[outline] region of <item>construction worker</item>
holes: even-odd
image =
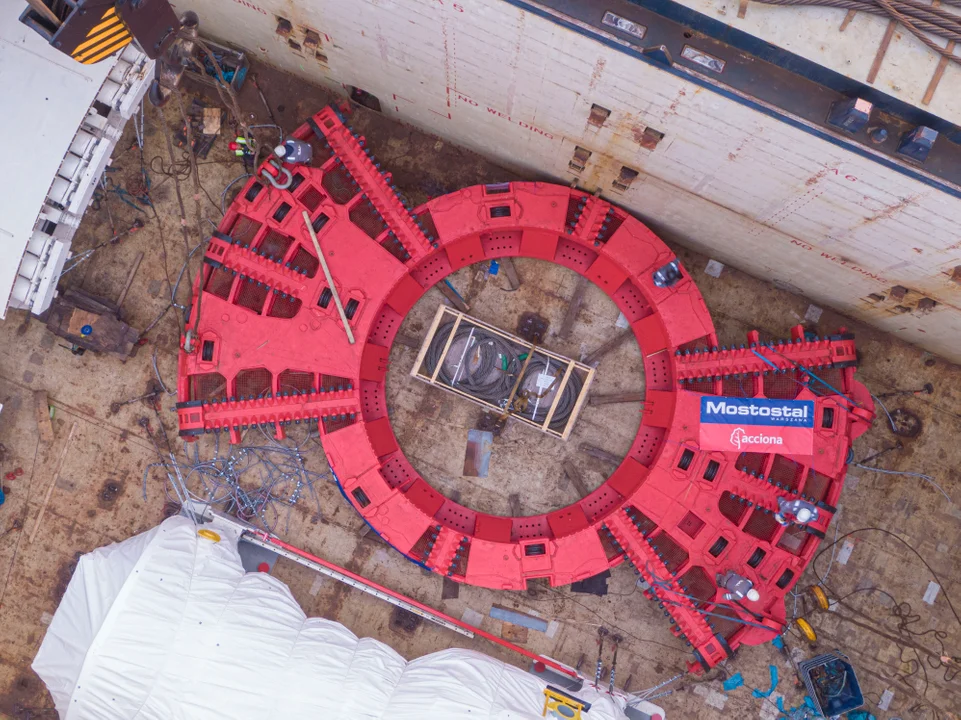
[[[249,147],[248,143],[245,137],[241,136],[237,136],[234,141],[229,143],[228,148],[238,157],[243,157],[252,156],[253,152]]]
[[[246,138],[242,136],[237,136],[233,142],[229,142],[228,147],[237,157],[242,159],[245,170],[249,172],[255,155]]]
[[[758,591],[753,588],[753,582],[747,578],[732,571],[728,571],[723,576],[719,576],[717,581],[719,588],[727,591],[723,597],[726,600],[739,602],[746,599],[752,602],[756,602],[760,599],[760,595]]]
[[[275,147],[274,151],[276,155],[288,164],[309,164],[312,159],[312,148],[309,143],[288,137],[284,143]]]

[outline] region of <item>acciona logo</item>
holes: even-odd
[[[737,427],[732,432],[730,439],[731,444],[737,449],[741,449],[742,445],[783,445],[783,438],[778,436],[758,435],[748,435],[743,428]]]

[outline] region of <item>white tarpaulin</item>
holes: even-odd
[[[265,573],[245,573],[237,551],[237,529],[219,526],[220,543],[198,536],[196,527],[186,517],[173,517],[149,532],[82,557],[32,666],[49,688],[62,720],[158,719],[303,720],[366,718],[391,720],[532,719],[542,717],[545,685],[533,675],[477,652],[452,648],[408,662],[382,642],[358,638],[341,624],[320,618],[307,618],[285,585]],[[623,720],[622,700],[586,687],[576,695],[591,704],[589,720]]]

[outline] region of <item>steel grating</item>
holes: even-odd
[[[698,290],[672,252],[641,222],[601,199],[576,189],[542,183],[511,183],[467,188],[410,210],[336,108],[326,108],[293,134],[323,149],[309,166],[290,167],[300,179],[294,192],[253,177],[228,210],[206,251],[204,272],[193,292],[203,291],[202,316],[188,321],[189,349],[180,354],[178,409],[182,437],[222,431],[237,443],[243,430],[256,424],[282,438],[289,424],[316,421],[321,442],[345,496],[386,541],[415,562],[458,581],[503,590],[524,590],[531,579],[546,578],[554,587],[582,580],[627,560],[649,585],[645,593],[673,617],[672,631],[692,645],[697,667],[714,667],[740,646],[769,642],[786,624],[784,598],[812,558],[834,515],[852,440],[867,429],[875,416],[870,393],[854,379],[856,357],[853,336],[845,332],[813,340],[798,326],[787,341],[765,342],[753,331],[741,347],[718,347],[714,326]],[[602,486],[569,507],[527,519],[492,516],[465,507],[439,493],[408,463],[393,433],[384,400],[388,353],[405,315],[428,289],[461,267],[507,255],[536,258],[562,264],[586,276],[612,298],[629,322],[642,351],[648,385],[639,432],[626,458]],[[697,443],[700,400],[705,394],[803,399],[815,403],[815,454],[799,456],[702,450]],[[302,217],[306,209],[329,260],[330,270],[349,313],[356,344],[348,343]],[[745,606],[725,601],[716,578],[731,569],[751,579],[762,598]],[[778,498],[805,499],[818,505],[819,518],[804,528],[777,523]],[[654,282],[658,271],[672,263],[678,275],[670,283]]]

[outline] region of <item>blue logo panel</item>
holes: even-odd
[[[714,397],[706,396],[701,398],[700,419],[702,424],[746,425],[776,427],[814,428],[814,401],[806,400],[782,400],[759,398]]]

